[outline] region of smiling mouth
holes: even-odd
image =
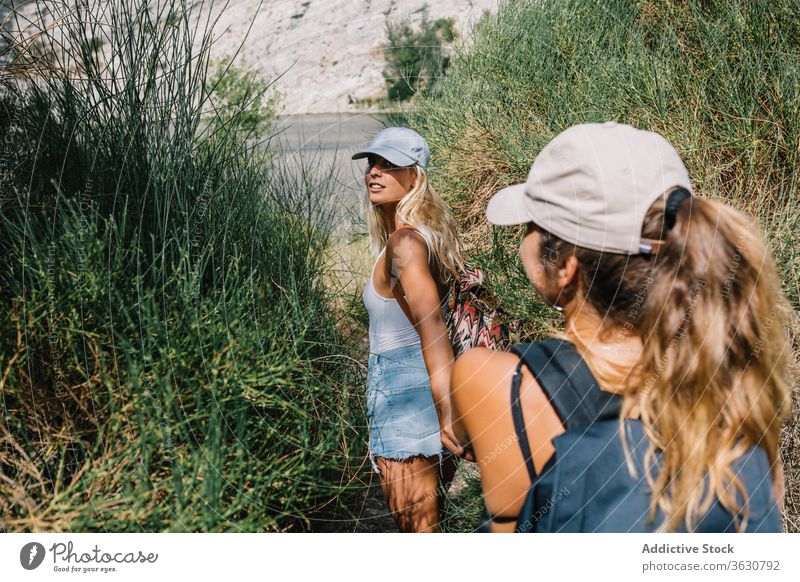
[[[369,190],[374,192],[379,191],[385,188],[386,187],[382,185],[375,182],[371,182],[368,186]]]

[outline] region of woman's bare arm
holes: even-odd
[[[387,266],[392,280],[392,292],[399,302],[407,304],[414,325],[420,337],[423,355],[430,378],[433,399],[440,422],[443,444],[454,453],[460,456],[465,455],[464,447],[454,439],[452,432],[449,391],[454,357],[447,329],[442,315],[438,289],[428,264],[427,247],[420,234],[410,229],[399,229],[389,237],[387,245]]]

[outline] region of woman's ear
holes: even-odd
[[[578,260],[573,254],[567,257],[562,266],[558,268],[558,284],[562,289],[572,284],[576,281],[579,264]]]
[[[566,307],[575,297],[579,291],[580,281],[578,275],[579,263],[577,258],[573,255],[569,255],[557,269],[555,278],[553,291],[556,296],[552,303],[559,311],[563,311]]]

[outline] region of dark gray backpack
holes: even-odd
[[[517,438],[532,483],[519,516],[484,516],[495,521],[516,521],[516,532],[652,532],[663,520],[663,514],[657,513],[655,523],[648,520],[650,493],[644,473],[644,456],[648,443],[640,420],[626,420],[626,439],[636,471],[636,479],[629,474],[619,432],[619,419],[622,397],[601,390],[587,366],[569,341],[549,339],[539,343],[515,345],[511,350],[521,357],[511,388],[511,407]],[[538,476],[535,472],[519,399],[522,364],[528,367],[566,427],[566,432],[552,439],[556,451]],[[749,515],[746,532],[782,532],[767,455],[763,449],[753,446],[731,467],[749,495]],[[697,524],[696,532],[736,532],[734,517],[717,500]],[[488,531],[488,520],[480,528]]]

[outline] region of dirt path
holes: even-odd
[[[326,532],[391,533],[398,532],[397,526],[391,516],[380,486],[378,475],[372,471],[367,461],[359,475],[360,485],[353,488],[356,492],[346,503],[348,511],[332,512],[316,516],[313,520],[311,530],[315,532]],[[456,474],[447,494],[447,500],[441,529],[445,532],[474,532],[478,526],[481,504],[478,466],[474,463],[461,462],[458,467]]]

